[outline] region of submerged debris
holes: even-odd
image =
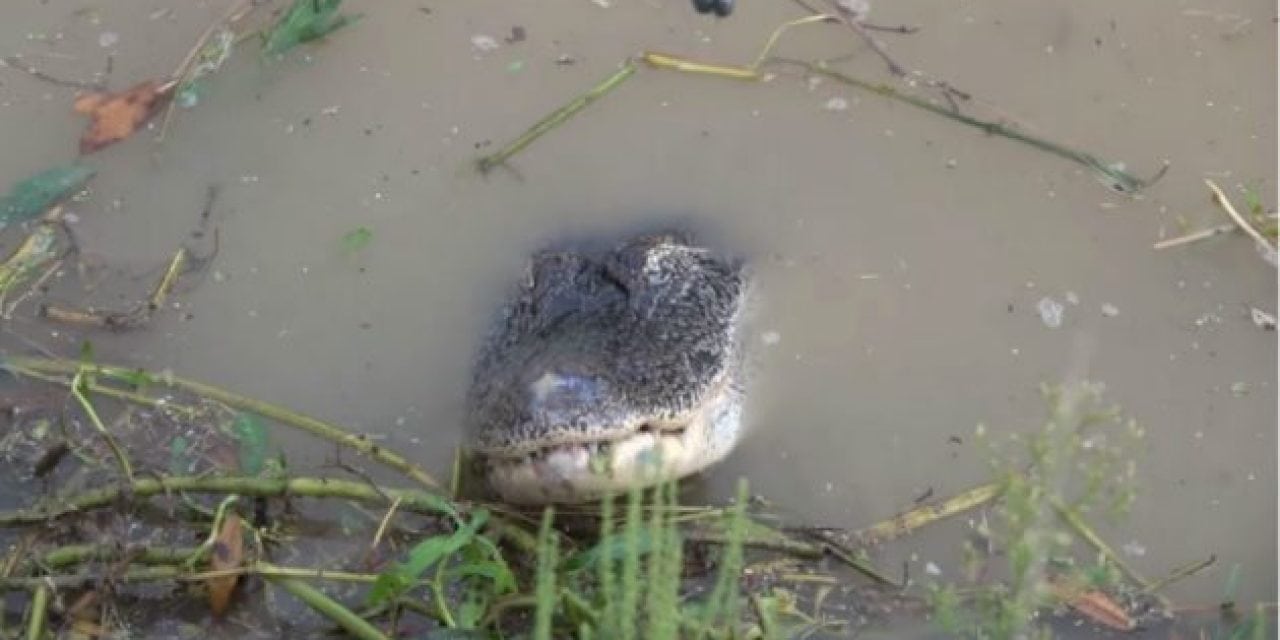
[[[1046,296],[1037,303],[1037,310],[1044,325],[1050,328],[1058,328],[1062,325],[1064,310],[1063,305],[1052,298]]]
[[[1277,322],[1276,316],[1255,307],[1250,307],[1250,313],[1252,322],[1258,327],[1264,330],[1271,331],[1276,330]]]
[[[96,174],[96,169],[80,164],[70,164],[49,169],[15,184],[7,194],[0,198],[0,229],[10,224],[20,223],[35,218],[46,211],[60,200],[77,192]]]
[[[91,153],[130,136],[142,125],[157,113],[171,95],[176,82],[170,81],[162,83],[149,79],[119,93],[90,92],[78,97],[73,106],[75,111],[90,116],[91,123],[80,139],[80,153],[85,154]]]

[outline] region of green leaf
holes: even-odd
[[[486,559],[482,556],[477,560],[469,557],[468,562],[460,566],[459,573],[465,573],[464,569],[471,563],[491,567],[492,573],[490,578],[494,584],[495,593],[502,594],[516,591],[517,587],[516,579],[497,546],[489,538],[482,536],[477,536],[469,549],[478,549],[488,554]]]
[[[575,554],[566,559],[563,566],[565,573],[572,574],[590,568],[595,568],[603,560],[618,562],[622,561],[628,554],[625,536],[612,536],[590,548]],[[642,556],[652,552],[655,546],[654,541],[648,530],[639,530],[636,548],[633,552],[638,556]]]
[[[488,512],[482,509],[476,511],[471,522],[448,535],[433,536],[418,543],[410,552],[407,560],[394,566],[380,574],[374,583],[368,595],[369,606],[378,606],[398,596],[414,584],[424,572],[438,561],[456,552],[474,539],[476,532],[488,519]]]
[[[345,252],[349,254],[354,253],[365,247],[371,241],[373,236],[372,231],[367,228],[362,226],[345,234],[342,238],[342,245]]]
[[[135,389],[140,389],[156,382],[156,379],[149,373],[142,369],[137,369],[122,373],[112,373],[113,377],[125,383]]]
[[[275,24],[267,36],[263,51],[268,55],[280,55],[298,45],[324,36],[335,30],[358,20],[361,16],[336,13],[343,0],[295,0],[290,7]]]
[[[231,435],[238,441],[238,453],[241,472],[247,475],[256,476],[261,472],[264,466],[268,441],[268,436],[266,428],[262,421],[252,414],[241,412],[236,415],[231,425]]]
[[[0,226],[21,222],[34,218],[47,210],[60,199],[79,190],[97,172],[93,168],[78,164],[71,164],[44,171],[14,185],[8,193],[0,200]]]

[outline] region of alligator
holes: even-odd
[[[744,367],[742,325],[749,284],[743,265],[695,244],[687,234],[668,232],[629,237],[605,251],[543,250],[532,255],[524,277],[479,350],[467,399],[467,451],[475,462],[486,492],[512,504],[580,503],[689,476],[721,460],[737,445],[743,430]]]

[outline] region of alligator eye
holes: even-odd
[[[650,434],[655,433],[660,430],[656,428],[650,423],[644,423],[637,429],[637,433],[644,434]]]

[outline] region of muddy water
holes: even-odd
[[[983,480],[986,461],[970,438],[979,422],[997,434],[1035,428],[1044,414],[1037,385],[1076,374],[1096,379],[1147,428],[1135,513],[1106,532],[1138,569],[1154,577],[1181,563],[1217,554],[1216,566],[1170,591],[1180,603],[1214,603],[1233,564],[1243,565],[1240,601],[1276,599],[1276,334],[1253,326],[1249,307],[1276,311],[1276,276],[1239,234],[1156,252],[1153,241],[1225,221],[1209,200],[1202,178],[1214,178],[1239,202],[1245,184],[1275,205],[1276,31],[1272,6],[1253,2],[903,2],[874,6],[874,22],[920,25],[918,34],[881,36],[901,63],[973,93],[969,108],[1150,174],[1168,159],[1170,173],[1139,200],[1112,193],[1079,166],[914,109],[782,69],[766,84],[752,84],[643,70],[619,90],[485,178],[468,164],[613,71],[623,58],[646,47],[727,62],[750,60],[775,24],[799,15],[792,3],[745,0],[728,21],[696,16],[684,1],[347,3],[367,14],[358,26],[270,65],[244,53],[228,62],[195,110],[178,114],[161,147],[138,138],[96,154],[92,200],[71,207],[95,283],[90,302],[120,306],[149,287],[171,251],[197,227],[210,185],[219,188],[209,215],[220,249],[205,278],[180,288],[175,309],[146,331],[121,335],[87,333],[18,317],[5,326],[10,352],[32,341],[66,355],[91,338],[100,359],[181,372],[375,433],[443,474],[456,443],[468,362],[481,330],[532,249],[565,233],[610,233],[679,221],[752,260],[761,284],[751,332],[755,363],[750,436],[732,458],[700,482],[710,497],[726,495],[738,475],[807,522],[862,527],[929,493],[946,496]],[[59,77],[89,78],[112,58],[112,88],[168,73],[226,2],[26,3],[1,9],[0,47]],[[68,109],[74,92],[0,68],[0,184],[71,158],[82,121]],[[782,54],[807,58],[846,56],[850,73],[884,80],[884,65],[846,29],[828,25],[805,28],[782,40]],[[936,529],[887,551],[886,567],[905,557],[918,577],[933,562],[945,579],[957,576],[955,536]],[[281,434],[296,469],[322,465],[328,449]],[[85,282],[71,275],[51,285],[54,299],[81,300]],[[1061,327],[1047,328],[1036,307],[1047,296],[1064,306]],[[364,226],[373,239],[354,255],[343,251],[342,235]],[[493,51],[474,46],[476,35],[493,39]],[[525,40],[505,42],[519,25]]]

